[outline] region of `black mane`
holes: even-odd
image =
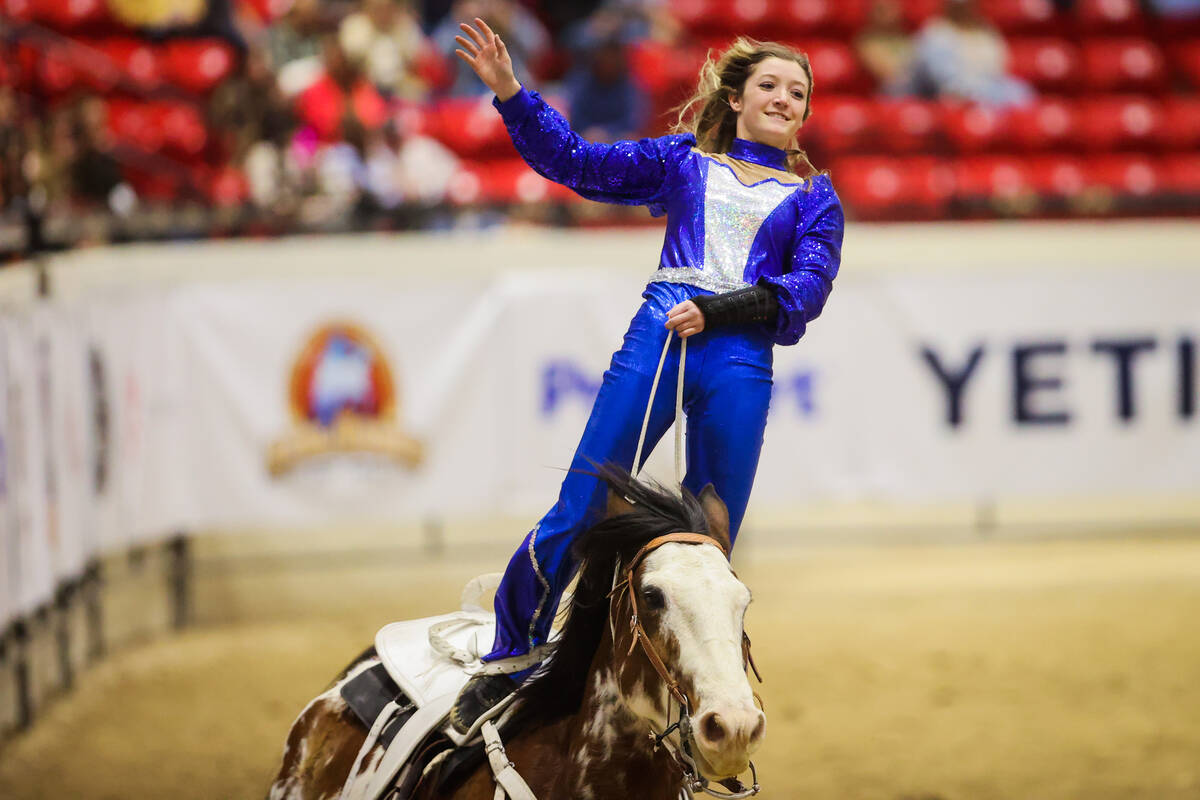
[[[579,564],[579,578],[561,634],[546,665],[521,687],[518,696],[522,703],[520,722],[548,722],[576,712],[582,703],[589,668],[606,624],[615,560],[628,563],[642,546],[660,536],[681,531],[708,533],[708,523],[699,501],[685,488],[679,496],[658,485],[634,479],[624,470],[609,463],[597,468],[597,474],[617,496],[624,498],[634,506],[631,512],[608,517],[581,534],[571,549]]]

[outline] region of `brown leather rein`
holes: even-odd
[[[709,535],[689,532],[679,532],[664,535],[651,540],[640,549],[626,567],[623,581],[615,586],[610,594],[610,598],[614,598],[622,592],[628,592],[631,608],[630,630],[633,638],[627,655],[631,655],[639,644],[647,658],[670,692],[689,715],[694,709],[694,705],[684,692],[657,651],[642,625],[636,595],[632,590],[635,573],[647,555],[662,545],[671,542],[689,544],[716,546],[728,560],[729,554],[720,542]],[[749,636],[743,631],[742,647],[744,668],[750,668],[761,684],[762,678],[754,662],[751,652],[751,642]]]

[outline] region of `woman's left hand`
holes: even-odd
[[[678,304],[667,312],[668,317],[665,327],[675,331],[680,338],[685,338],[703,331],[705,326],[705,321],[703,313],[693,301],[687,300]]]

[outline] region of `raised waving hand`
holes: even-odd
[[[503,102],[517,93],[521,87],[514,74],[511,59],[501,38],[480,18],[476,17],[473,25],[460,22],[460,27],[467,36],[456,36],[455,40],[462,48],[455,51],[460,58],[467,62],[480,78],[497,96]]]

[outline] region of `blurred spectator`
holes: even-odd
[[[902,8],[896,0],[876,0],[871,4],[867,21],[856,37],[855,46],[860,61],[873,77],[878,90],[886,94],[912,94],[913,41],[902,25]]]
[[[527,81],[537,63],[548,54],[551,42],[545,27],[531,12],[511,0],[456,0],[449,13],[436,28],[431,37],[438,51],[453,63],[452,71],[453,79],[445,92],[455,96],[473,96],[483,94],[488,91],[468,65],[454,55],[457,45],[455,37],[462,34],[459,23],[482,17],[503,40],[513,63],[514,72],[519,80]]]
[[[416,132],[401,119],[396,126],[388,130],[391,145],[397,154],[397,166],[401,191],[406,201],[424,206],[436,205],[445,201],[448,189],[460,166],[459,159],[439,141]]]
[[[15,90],[10,86],[0,85],[0,209],[4,208],[27,192],[23,177],[21,164],[26,147],[23,134],[18,100]]]
[[[613,31],[608,36],[593,44],[581,54],[581,60],[568,75],[565,86],[569,105],[569,116],[573,127],[589,140],[607,142],[638,137],[646,122],[648,103],[645,94],[632,77],[627,49],[617,32]]]
[[[427,87],[416,71],[418,60],[429,45],[408,0],[364,0],[360,10],[344,18],[339,29],[339,41],[348,58],[362,65],[368,79],[387,93],[408,99],[418,99],[426,93]]]
[[[323,40],[323,70],[321,76],[301,94],[297,101],[296,112],[301,122],[311,128],[321,142],[332,142],[344,139],[350,131],[379,128],[386,121],[387,105],[382,96],[345,55],[336,36],[330,35]]]
[[[563,47],[570,51],[590,47],[615,34],[628,44],[650,38],[662,40],[674,40],[681,29],[678,23],[665,5],[657,0],[604,0],[593,13],[574,20],[563,29],[559,37]]]
[[[1158,16],[1169,19],[1192,19],[1200,17],[1200,0],[1146,0],[1148,7]]]
[[[249,49],[240,72],[223,82],[213,93],[209,102],[209,123],[216,130],[226,132],[235,139],[229,149],[244,153],[254,142],[265,141],[281,148],[296,125],[289,102],[280,88],[270,62],[269,52],[262,45],[253,45]]]
[[[107,207],[114,198],[114,191],[123,184],[122,168],[112,152],[113,145],[107,126],[107,110],[102,100],[92,96],[81,103],[76,132],[67,134],[77,136],[76,155],[72,171],[76,199]]]
[[[316,163],[317,184],[319,192],[327,199],[330,211],[343,212],[349,210],[358,203],[367,184],[364,158],[366,127],[353,120],[347,120],[343,126],[344,140],[330,143],[320,149]]]
[[[946,0],[942,15],[930,18],[916,36],[914,56],[914,89],[923,96],[957,99],[997,106],[1021,105],[1033,99],[1033,91],[1029,85],[1007,74],[1008,51],[1004,38],[980,13],[974,0]]]
[[[320,74],[321,48],[321,37],[331,28],[324,18],[318,0],[295,0],[284,16],[268,27],[266,43],[270,62],[277,72],[279,84],[286,95],[291,96],[297,94],[307,87]]]

